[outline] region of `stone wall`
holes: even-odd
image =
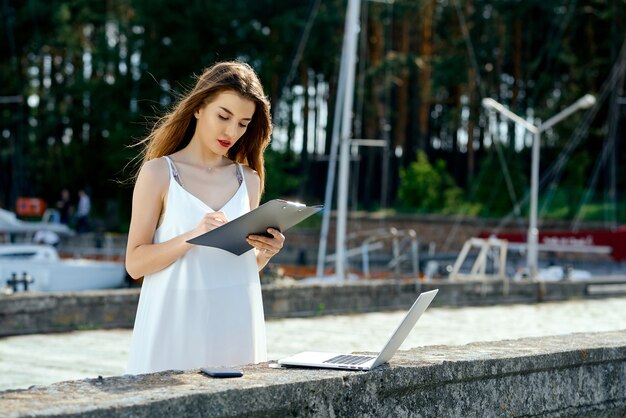
[[[263,285],[264,310],[267,318],[298,317],[331,314],[344,314],[409,308],[419,292],[437,288],[441,290],[433,304],[437,306],[453,306],[519,303],[532,303],[580,298],[593,298],[626,295],[626,278],[601,280],[596,279],[592,282],[567,282],[545,283],[515,282],[505,283],[501,281],[469,282],[402,280],[362,280],[340,284],[333,283],[323,284]],[[0,296],[0,336],[100,328],[129,328],[133,325],[139,293],[139,288],[99,291],[64,293],[15,294],[8,296]]]
[[[134,322],[139,293],[139,289],[115,289],[103,291],[94,291],[47,293],[19,293],[7,296],[0,296],[0,336],[38,333],[59,332],[84,329],[105,328],[118,328],[131,327]]]
[[[3,417],[52,416],[93,417],[224,417],[228,416],[269,417],[499,417],[539,416],[560,417],[620,417],[626,414],[626,331],[511,340],[455,346],[429,346],[398,352],[389,363],[369,372],[334,371],[330,370],[269,368],[267,363],[243,367],[244,377],[233,379],[210,379],[194,370],[182,372],[173,371],[139,376],[124,376],[57,383],[52,385],[0,392],[0,409]]]

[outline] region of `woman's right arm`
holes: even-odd
[[[162,243],[154,244],[153,239],[169,183],[169,175],[167,163],[164,159],[154,159],[145,163],[140,171],[135,184],[132,203],[132,211],[126,253],[126,269],[130,276],[137,279],[165,268],[182,256],[192,245],[184,242],[194,236],[187,233]]]
[[[189,231],[162,243],[154,244],[153,239],[169,185],[169,167],[164,158],[150,160],[145,163],[138,176],[133,193],[132,210],[126,253],[126,270],[132,278],[137,279],[161,270],[169,266],[195,245],[185,242],[228,222],[223,212],[207,212],[195,228]]]

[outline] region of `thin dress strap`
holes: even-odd
[[[172,175],[177,182],[178,183],[182,186],[182,181],[179,176],[177,169],[174,163],[169,156],[164,156],[164,157],[168,162],[169,167],[170,165],[171,173]]]
[[[239,186],[242,184],[244,180],[243,175],[243,168],[241,164],[237,163],[235,163],[237,168],[236,170],[236,174]]]

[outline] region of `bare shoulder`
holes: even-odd
[[[139,187],[147,187],[162,191],[168,185],[169,179],[169,169],[168,164],[165,158],[157,158],[148,161],[143,165],[139,173],[136,186]]]
[[[250,205],[251,209],[258,207],[260,199],[260,178],[257,172],[251,168],[244,165],[244,177],[250,200]]]
[[[254,189],[256,189],[260,190],[260,178],[257,172],[248,166],[244,165],[242,165],[244,173],[245,180],[248,187],[254,187]]]

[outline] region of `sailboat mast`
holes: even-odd
[[[347,219],[347,209],[349,166],[349,146],[351,134],[352,111],[354,98],[354,86],[356,63],[356,55],[358,32],[358,25],[360,14],[361,0],[349,0],[346,15],[338,88],[338,95],[335,111],[331,157],[329,164],[329,173],[326,187],[324,215],[318,257],[317,275],[322,277],[325,257],[329,220],[331,209],[335,168],[332,156],[337,154],[337,146],[339,146],[339,167],[336,243],[335,273],[338,280],[344,280],[346,276],[345,261],[345,254]]]

